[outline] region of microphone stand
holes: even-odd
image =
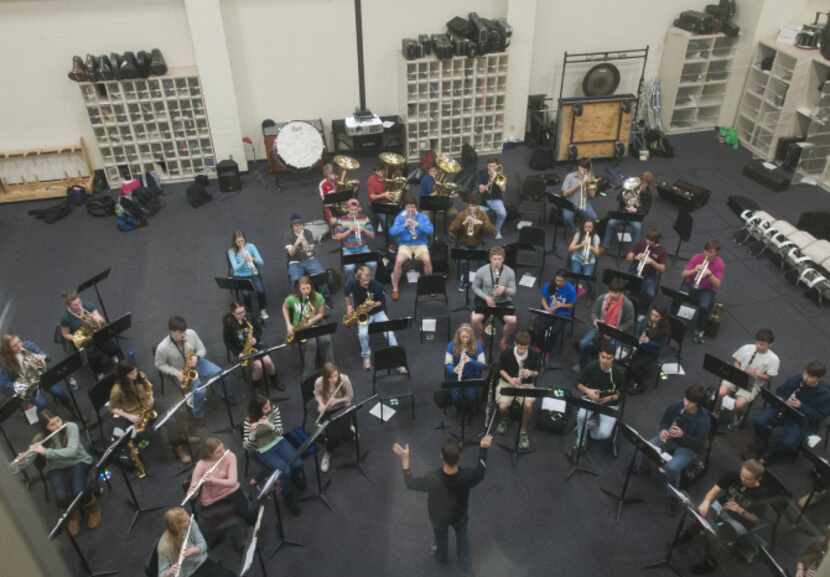
[[[101,577],[119,574],[118,570],[93,571],[77,542],[74,536],[67,529],[65,532],[69,539],[71,545],[78,556],[84,570],[89,577]],[[53,539],[65,524],[71,514],[79,505],[84,492],[80,492],[73,500],[61,515],[49,534],[49,539]]]
[[[279,500],[275,494],[271,496],[274,504],[278,544],[275,549],[269,557],[272,558],[284,547],[304,547],[304,545],[298,542],[291,541],[285,538],[285,533]],[[262,500],[270,494],[274,488],[277,481],[283,473],[280,469],[276,469],[266,481],[257,498],[262,508]]]

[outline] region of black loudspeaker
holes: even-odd
[[[694,220],[691,214],[686,210],[681,209],[678,212],[673,228],[683,242],[687,242],[690,240],[692,233]]]
[[[771,169],[766,167],[764,162],[760,160],[754,160],[745,166],[742,172],[744,175],[767,188],[778,192],[786,190],[790,183],[791,175],[786,171],[778,167]]]
[[[242,187],[238,164],[231,158],[218,163],[216,167],[217,176],[220,192],[226,192],[239,191]]]

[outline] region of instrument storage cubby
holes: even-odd
[[[135,178],[149,170],[157,170],[163,182],[190,180],[196,175],[205,173],[215,177],[215,160],[209,124],[199,78],[194,68],[172,69],[167,76],[132,80],[79,83],[81,95],[95,137],[101,161],[110,186],[117,189],[125,178]]]

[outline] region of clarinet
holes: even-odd
[[[798,395],[805,384],[804,380],[802,379],[798,386],[791,394],[787,399],[787,403],[788,402],[794,399],[798,399]],[[781,409],[776,416],[775,420],[776,424],[780,423],[783,419],[785,415],[785,409]]]

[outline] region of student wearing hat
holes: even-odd
[[[323,273],[324,269],[315,255],[315,243],[312,233],[304,227],[302,215],[293,212],[290,217],[290,230],[286,232],[284,239],[285,247],[288,257],[288,273],[292,284],[296,284],[297,280],[304,275],[311,276]]]

